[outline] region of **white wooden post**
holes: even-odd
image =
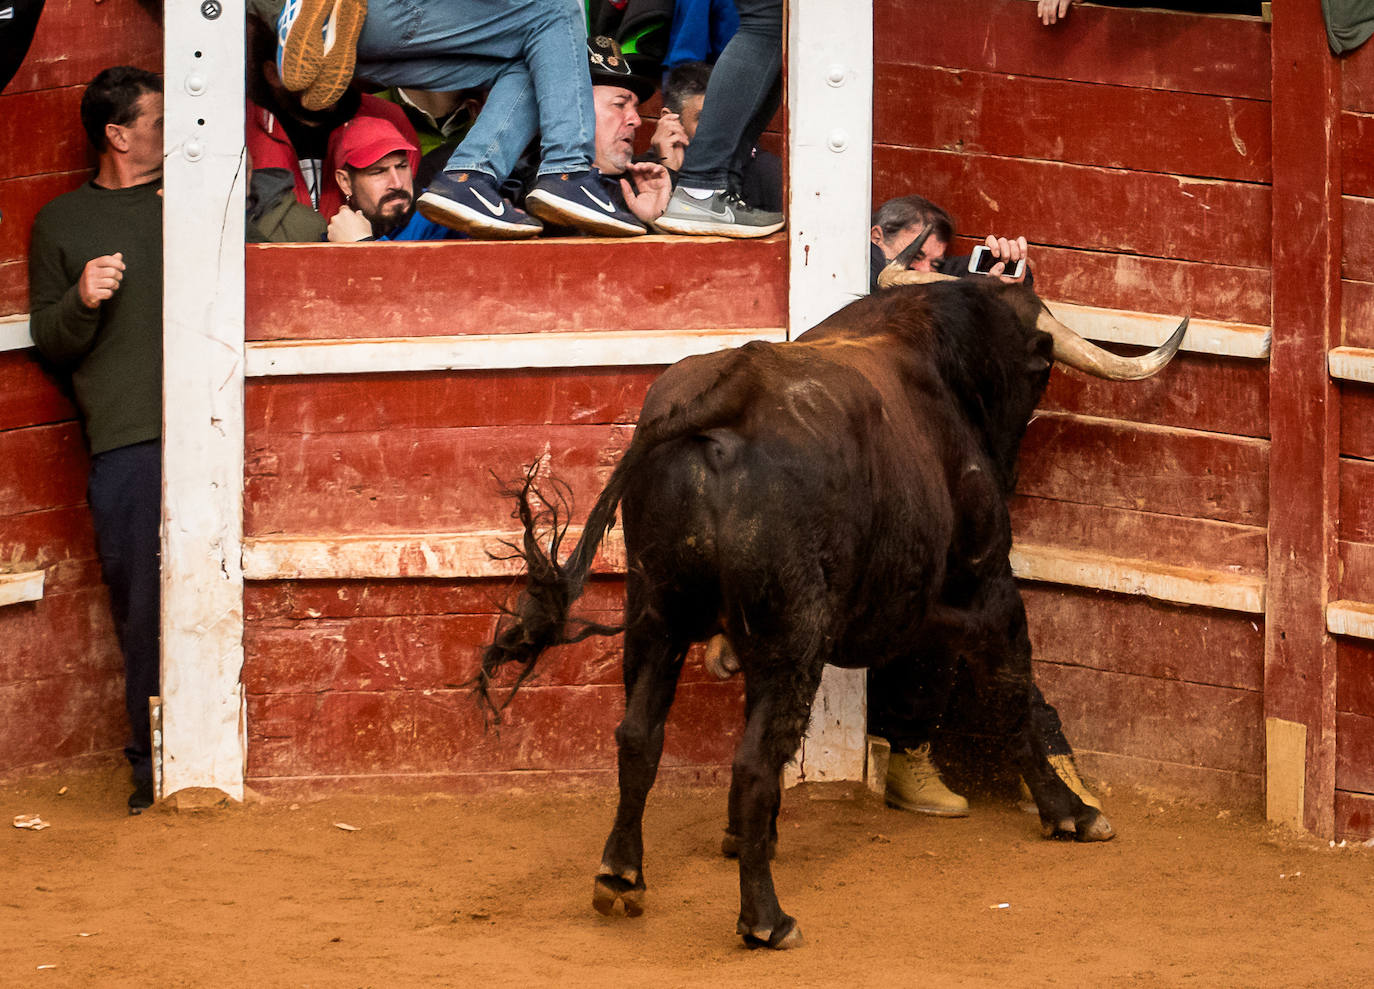
[[[789,329],[794,337],[868,290],[868,233],[871,205],[872,110],[873,66],[872,44],[873,0],[788,0],[788,77],[790,198],[788,216],[790,236]],[[865,760],[865,673],[827,666],[798,759],[798,775],[808,781],[864,779]]]
[[[242,798],[245,754],[241,678],[243,659],[242,571],[244,222],[246,179],[244,157],[244,0],[194,0],[165,5],[164,381],[162,587],[162,796],[190,787],[218,788],[237,800]]]

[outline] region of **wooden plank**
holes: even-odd
[[[1075,759],[1086,779],[1108,781],[1110,786],[1132,786],[1145,789],[1149,793],[1169,796],[1192,803],[1199,803],[1231,809],[1240,814],[1259,814],[1263,808],[1262,779],[1258,773],[1235,772],[1190,766],[1142,757],[1132,757],[1094,751],[1075,746]],[[1109,795],[1106,808],[1111,811]]]
[[[1374,502],[1369,496],[1374,478],[1374,462],[1365,460],[1342,457],[1338,462],[1339,496],[1339,535],[1341,539],[1357,542],[1374,542]]]
[[[1351,347],[1335,347],[1328,352],[1328,368],[1330,375],[1334,378],[1368,384],[1374,383],[1374,349]]]
[[[1330,602],[1326,609],[1326,627],[1334,635],[1345,635],[1374,640],[1374,603],[1355,600],[1342,599]],[[1338,694],[1340,689],[1339,664],[1338,660]]]
[[[12,573],[0,572],[0,606],[37,601],[42,599],[45,573],[42,569],[35,571]]]
[[[250,376],[380,373],[569,367],[600,367],[622,365],[668,365],[689,356],[740,346],[757,339],[783,341],[788,337],[785,326],[742,330],[637,331],[631,334],[619,331],[542,332],[399,338],[261,342],[247,345],[246,373]]]
[[[6,89],[10,93],[86,84],[101,70],[112,65],[131,65],[157,72],[162,72],[162,32],[160,12],[140,0],[106,0],[94,4],[68,0],[49,0],[39,21],[31,47],[22,65]]]
[[[589,505],[604,484],[631,436],[628,426],[585,426],[394,430],[379,433],[357,432],[301,436],[280,444],[249,448],[244,486],[246,533],[250,535],[452,531],[503,528],[509,524],[512,504],[499,485],[524,476],[525,466],[541,459]]]
[[[1340,114],[1341,152],[1341,190],[1345,196],[1359,196],[1366,197],[1374,195],[1374,115],[1345,112]]]
[[[1027,231],[1036,242],[1031,253],[1037,289],[1047,297],[1066,302],[1148,312],[1184,315],[1267,326],[1270,322],[1270,273],[1267,268],[1250,268],[1055,247],[1040,245],[1038,231]]]
[[[79,124],[79,106],[84,89],[85,85],[18,93],[8,89],[0,95],[0,148],[22,149],[22,153],[12,154],[5,178],[63,172],[83,172],[90,168],[88,140]]]
[[[1012,569],[1018,578],[1150,597],[1159,600],[1257,614],[1264,612],[1264,586],[1262,578],[1208,570],[1203,568],[1170,566],[1145,560],[1127,560],[1096,553],[1018,543],[1011,550]]]
[[[891,0],[877,6],[874,28],[875,56],[881,66],[935,65],[1144,88],[1266,99],[1269,93],[1269,37],[1265,26],[1256,18],[1214,18],[1167,11],[1081,7],[1051,31],[1042,29],[1024,0],[974,0],[948,5],[931,0]]]
[[[879,65],[874,94],[875,143],[1047,160],[1078,164],[1256,182],[1269,181],[1269,106],[1266,101],[1224,98],[1153,89],[1141,89],[915,65],[899,67]],[[1160,140],[1160,134],[1197,134],[1197,141]]]
[[[1342,790],[1374,794],[1374,717],[1349,713],[1339,713],[1335,716],[1336,724],[1336,787]]]
[[[79,504],[84,501],[88,462],[81,427],[73,421],[0,432],[0,464],[25,465],[25,469],[0,471],[0,517]]]
[[[11,314],[24,314],[24,320],[27,325],[28,297],[28,268],[26,259],[20,261],[0,262],[0,313]],[[16,341],[11,339],[12,347],[16,349],[21,346],[28,346],[28,341]]]
[[[1032,584],[1022,586],[1033,649],[1038,661],[1173,681],[1198,683],[1254,691],[1262,689],[1263,630],[1251,616],[1208,609],[1179,607],[1133,596],[1107,595],[1080,589]]]
[[[1340,284],[1341,291],[1339,336],[1332,340],[1332,345],[1359,348],[1374,348],[1374,282],[1343,280]]]
[[[74,589],[59,590],[49,587],[42,600],[0,611],[0,631],[6,647],[0,651],[0,685],[66,677],[93,682],[104,678],[123,683],[123,661],[116,642],[105,588],[96,584]],[[71,710],[79,717],[83,705],[79,698],[73,696]],[[0,719],[0,741],[11,733],[4,719]],[[123,699],[119,703],[119,717],[123,719]]]
[[[911,176],[920,175],[920,192],[952,212],[966,232],[979,235],[990,232],[1013,236],[1024,233],[1036,245],[1064,246],[1260,268],[1269,267],[1270,189],[1260,185],[952,152],[877,146],[874,150],[873,192],[877,202],[911,191]]]
[[[1345,195],[1342,199],[1342,278],[1367,282],[1374,281],[1374,228],[1374,199]]]
[[[1143,560],[1174,567],[1195,567],[1236,576],[1263,577],[1266,566],[1266,532],[1263,527],[1237,525],[1223,522],[1016,495],[1011,502],[1012,523],[1017,542],[1095,553],[1110,557]]]
[[[161,797],[192,787],[217,788],[235,800],[243,798],[242,596],[241,558],[244,466],[243,397],[244,287],[243,248],[247,175],[244,166],[244,20],[232,6],[224,17],[207,18],[196,4],[165,4],[165,71],[168,78],[164,143],[164,194],[163,459],[161,573]]]
[[[34,350],[19,352],[15,351],[0,353],[0,431],[67,421],[76,418],[76,410],[63,391],[57,379],[40,364]]]
[[[1108,381],[1061,366],[1053,373],[1040,405],[1043,410],[1087,414],[1150,424],[1261,438],[1266,437],[1268,418],[1268,365],[1246,359],[1234,359],[1184,353],[1159,375],[1136,382]]]
[[[1334,831],[1336,650],[1325,626],[1325,604],[1337,584],[1336,529],[1339,429],[1336,394],[1327,369],[1327,351],[1339,342],[1341,225],[1339,123],[1340,67],[1327,50],[1320,4],[1286,4],[1275,10],[1272,28],[1274,300],[1270,403],[1271,463],[1282,466],[1269,477],[1270,533],[1264,716],[1305,725],[1307,737],[1304,826],[1325,837]],[[1304,230],[1301,239],[1283,235],[1282,231]]]
[[[1266,768],[1265,787],[1267,820],[1297,828],[1304,827],[1305,807],[1307,725],[1271,717],[1266,719]]]
[[[96,557],[93,530],[88,509],[84,502],[67,507],[36,510],[13,516],[0,516],[0,565],[12,569],[47,569],[62,561],[93,561]]]
[[[33,175],[17,178],[0,178],[0,202],[4,202],[4,222],[0,224],[0,263],[11,262],[27,258],[30,233],[34,219],[43,206],[57,196],[78,187],[90,178],[89,170]]]
[[[1138,345],[1153,348],[1167,340],[1181,321],[1177,316],[1125,311],[1101,307],[1057,302],[1051,305],[1052,313],[1085,336],[1096,341]],[[1181,348],[1185,351],[1251,359],[1265,359],[1269,354],[1270,330],[1268,326],[1202,319],[1190,320]]]
[[[1342,599],[1361,601],[1374,601],[1374,544],[1345,540],[1338,540],[1338,548],[1340,571],[1340,581],[1336,596]]]
[[[1022,445],[1018,494],[1253,525],[1265,525],[1267,514],[1268,447],[1265,441],[1044,411],[1031,422]]]
[[[649,387],[661,371],[655,367],[626,368],[494,370],[477,373],[427,373],[336,376],[314,379],[272,378],[249,382],[246,391],[246,432],[250,449],[302,434],[350,431],[476,427],[497,425],[634,424]]]
[[[1047,700],[1056,707],[1074,747],[1189,766],[1239,773],[1257,773],[1263,764],[1263,733],[1260,723],[1262,699],[1259,693],[1185,682],[1155,679],[1038,662],[1035,677]]]
[[[1361,112],[1374,112],[1374,53],[1366,46],[1361,46],[1355,50],[1342,56],[1339,61],[1341,73],[1341,89],[1340,106],[1345,110]]]
[[[123,712],[123,678],[116,676],[49,676],[39,679],[0,684],[0,709],[6,712],[0,769],[7,770],[71,759],[97,752],[115,752],[122,746],[127,730],[127,721]]]
[[[1350,793],[1338,790],[1336,794],[1336,805],[1335,809],[1337,838],[1356,838],[1363,839],[1374,838],[1374,795],[1359,793]]]
[[[1338,642],[1337,708],[1338,712],[1374,717],[1374,668],[1374,644],[1368,641],[1346,639]]]
[[[246,250],[247,340],[310,340],[595,330],[740,329],[786,326],[786,236],[741,241],[717,238],[543,239],[520,244],[487,241],[362,245],[249,245]],[[435,277],[438,271],[482,271],[481,279]]]

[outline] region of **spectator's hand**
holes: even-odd
[[[1080,0],[1038,0],[1038,17],[1045,26],[1053,25],[1061,18],[1066,17],[1072,4]]]
[[[81,304],[90,309],[97,309],[102,301],[110,299],[120,286],[126,266],[122,259],[122,251],[111,255],[107,255],[94,258],[87,262],[77,283],[77,288]]]
[[[987,274],[998,277],[1003,283],[1015,284],[1025,281],[1025,272],[1019,277],[1014,278],[1001,274],[1008,265],[1024,259],[1028,260],[1028,244],[1024,236],[1013,239],[1001,238],[990,235],[985,239],[985,246],[994,257],[1001,259]]]
[[[678,114],[665,111],[660,117],[649,145],[658,156],[662,164],[675,172],[681,168],[689,141]]]
[[[352,243],[373,237],[372,223],[360,212],[354,210],[344,205],[329,222],[327,232],[327,241],[335,243]]]
[[[635,180],[633,185],[625,178],[620,179],[622,191],[630,211],[643,222],[649,223],[658,218],[665,210],[672,191],[671,179],[664,165],[648,162],[632,162],[626,171]]]

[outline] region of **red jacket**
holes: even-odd
[[[271,112],[250,101],[247,106],[246,143],[254,168],[285,168],[294,175],[296,199],[304,205],[312,206],[309,190],[299,164],[299,157],[286,132]],[[327,156],[323,162],[319,194],[319,213],[327,219],[332,218],[343,204],[343,196],[334,176],[339,163],[334,159],[337,134],[341,128],[337,128],[330,134]],[[406,139],[418,147],[419,141],[413,126],[401,108],[395,104],[363,94],[356,116],[378,116],[392,122]],[[419,153],[410,153],[412,172],[419,167]]]

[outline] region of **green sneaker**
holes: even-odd
[[[654,223],[655,228],[666,233],[689,235],[712,235],[736,238],[762,237],[782,229],[786,220],[783,214],[755,209],[749,206],[733,193],[726,191],[715,191],[709,198],[698,200],[679,186],[674,191],[664,212]]]

